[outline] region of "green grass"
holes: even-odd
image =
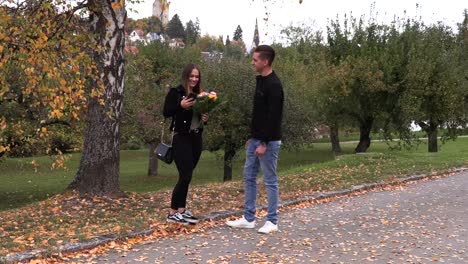
[[[326,185],[334,185],[341,188],[360,182],[371,182],[379,179],[380,175],[400,175],[444,169],[466,165],[468,160],[468,138],[459,138],[456,142],[450,141],[441,147],[439,153],[427,153],[427,146],[422,143],[418,149],[407,151],[391,151],[385,143],[379,142],[373,142],[367,154],[338,156],[337,160],[330,151],[330,144],[318,143],[299,151],[281,150],[278,168],[280,176],[288,179],[287,175],[292,175],[305,172],[334,170],[350,174],[340,180],[341,184],[334,183],[332,176],[321,182],[317,178],[317,184],[324,184],[316,188],[322,189]],[[72,154],[66,163],[67,169],[59,169],[51,170],[50,165],[53,160],[49,157],[41,157],[17,159],[8,159],[0,163],[0,210],[16,208],[29,203],[46,199],[55,194],[62,192],[71,181],[79,163],[80,154]],[[146,177],[148,160],[148,150],[130,150],[121,152],[121,186],[124,191],[137,192],[150,192],[172,188],[177,180],[177,172],[174,164],[168,165],[161,162],[159,176],[155,177]],[[223,166],[221,158],[212,153],[204,152],[193,178],[193,183],[198,185],[210,182],[221,182],[223,178]],[[233,165],[233,180],[241,180],[244,157],[241,153]],[[351,154],[356,144],[344,144],[342,146],[344,153]],[[31,162],[34,160],[40,165],[36,173]],[[348,171],[339,169],[347,165],[355,169]],[[358,181],[359,177],[366,177]]]
[[[443,145],[438,153],[428,153],[426,144],[419,145],[419,148],[411,150],[390,150],[386,144],[382,142],[373,143],[367,153],[363,154],[344,155],[338,157],[333,161],[297,167],[283,172],[286,178],[282,182],[282,190],[295,190],[299,191],[322,190],[334,190],[348,188],[354,185],[384,181],[390,181],[396,178],[414,174],[426,174],[436,172],[441,172],[454,167],[460,167],[468,165],[468,138],[460,138],[455,141],[450,141]],[[342,146],[348,154],[356,145],[347,143]]]
[[[352,133],[342,133],[339,135],[339,139],[341,142],[354,141],[358,141],[359,139],[359,132],[354,132]],[[384,135],[381,133],[371,133],[369,137],[373,140],[385,140]],[[329,143],[331,138],[327,137],[322,137],[324,138],[320,138],[314,139],[311,141],[314,143]],[[413,132],[415,137],[420,138],[426,138],[427,134],[423,131],[416,131],[414,132]],[[468,135],[468,130],[464,129],[458,131],[458,135],[460,136],[464,135],[464,136]],[[443,130],[438,131],[440,137],[445,131]],[[393,135],[397,140],[398,136],[397,135]]]
[[[59,169],[51,170],[52,157],[40,157],[16,159],[8,159],[0,164],[0,206],[0,210],[19,207],[28,203],[45,199],[64,190],[71,181],[78,167],[80,154],[72,154],[66,164],[67,170]],[[177,172],[174,163],[169,165],[160,162],[159,175],[155,177],[147,177],[148,161],[148,150],[127,150],[121,152],[121,186],[124,191],[137,192],[143,192],[156,191],[173,187],[177,180]],[[299,152],[282,150],[279,166],[280,171],[314,162],[322,162],[335,159],[331,152],[327,152],[325,145],[318,148],[310,148]],[[221,156],[204,151],[193,177],[193,184],[203,184],[209,182],[222,182],[223,176],[223,166]],[[240,155],[233,164],[233,180],[241,179],[244,156]],[[34,159],[39,165],[36,173],[31,163]]]

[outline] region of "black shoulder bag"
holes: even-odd
[[[161,136],[161,141],[158,145],[155,151],[156,155],[157,153],[157,158],[168,164],[172,163],[173,159],[173,149],[172,145],[173,141],[175,126],[175,122],[172,130],[171,137],[171,143],[167,144],[163,142],[164,138],[164,132],[165,128],[164,125],[165,121],[164,120]]]

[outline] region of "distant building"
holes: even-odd
[[[157,41],[164,42],[165,40],[162,34],[160,34],[153,32],[148,32],[150,33],[146,34],[146,42],[149,43],[154,42],[152,41]]]
[[[223,52],[213,51],[211,52],[201,52],[201,55],[202,59],[206,60],[215,61],[220,61],[224,56]]]
[[[169,40],[169,47],[176,48],[185,48],[185,44],[182,39],[178,38],[174,38],[174,39]]]
[[[136,29],[132,31],[129,36],[129,40],[134,43],[139,42],[144,42],[145,40],[145,36],[144,32],[140,29]]]
[[[139,43],[145,45],[147,45],[155,41],[164,42],[166,41],[163,35],[153,32],[148,32],[146,35],[142,30],[138,29],[135,29],[129,34],[126,33],[125,37],[126,39],[126,45],[134,45]]]
[[[152,16],[159,18],[159,19],[162,23],[164,27],[165,26],[168,24],[169,20],[169,4],[167,0],[155,0],[153,4]]]

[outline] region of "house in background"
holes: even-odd
[[[133,43],[140,42],[144,42],[145,38],[145,36],[144,32],[140,29],[134,29],[129,35],[129,40]]]
[[[202,59],[206,60],[217,61],[221,61],[221,60],[224,56],[223,52],[215,51],[207,52],[203,52],[202,50],[201,55]]]
[[[173,48],[185,48],[185,44],[182,39],[178,38],[174,38],[174,39],[169,40],[169,46]]]
[[[130,34],[126,34],[126,45],[133,45],[140,44],[147,45],[154,41],[164,42],[166,41],[163,35],[153,32],[149,32],[145,34],[141,29],[134,29]]]
[[[154,32],[150,32],[148,33],[147,33],[145,38],[147,43],[152,43],[150,42],[156,41],[165,42],[165,39],[163,35]]]

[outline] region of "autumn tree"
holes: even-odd
[[[218,38],[217,37],[208,35],[205,35],[198,39],[196,46],[202,51],[207,52],[211,52],[216,51],[220,52],[224,50],[224,43]]]
[[[160,34],[165,32],[164,27],[161,21],[158,17],[152,16],[149,17],[145,19],[147,20],[146,26],[143,30],[146,32],[152,32]]]
[[[402,102],[404,103],[409,115],[428,135],[428,152],[438,152],[438,129],[445,128],[448,130],[456,130],[457,127],[464,124],[463,118],[464,114],[464,102],[467,92],[463,85],[463,75],[457,62],[460,55],[456,42],[456,37],[450,28],[442,24],[437,24],[424,28],[421,37],[415,41],[409,53],[408,72],[408,86],[403,94]]]
[[[315,75],[311,73],[312,64],[305,64],[299,51],[295,45],[284,47],[278,45],[274,45],[276,56],[273,66],[274,70],[282,80],[284,95],[282,134],[282,140],[285,146],[291,148],[300,147],[310,139],[313,128],[316,124],[315,113],[315,109],[311,103],[312,95],[311,91],[316,89],[316,83],[314,80]],[[317,55],[312,55],[309,58],[313,61]]]
[[[208,150],[212,151],[223,150],[224,181],[232,181],[232,163],[241,149],[243,149],[250,134],[251,118],[253,104],[252,100],[255,89],[255,78],[256,74],[249,63],[249,59],[243,58],[224,57],[221,61],[207,61],[203,67],[204,82],[211,85],[208,89],[212,89],[219,93],[219,98],[225,102],[211,115],[207,128],[205,144]],[[283,81],[285,97],[283,117],[283,141],[286,146],[290,147],[302,145],[311,126],[311,121],[306,114],[297,114],[308,112],[308,102],[304,97],[304,90],[308,88],[310,79],[304,66],[297,62],[289,60],[288,56],[293,48],[283,48],[279,46],[273,46],[278,53],[274,63],[274,68]]]
[[[134,29],[138,27],[137,22],[137,20],[131,18],[127,18],[125,25],[125,32],[128,34],[130,34]]]
[[[148,17],[135,20],[130,18],[127,19],[125,28],[127,33],[129,33],[135,29],[140,29],[144,31],[145,32],[150,32],[159,34],[164,33],[164,27],[161,21],[158,17],[152,16]]]
[[[293,131],[297,132],[293,138],[298,139],[303,139],[303,142],[307,142],[315,134],[314,130],[318,130],[326,126],[329,128],[329,134],[332,150],[336,154],[341,154],[342,151],[339,143],[338,128],[350,125],[346,120],[350,118],[343,115],[343,103],[340,101],[346,97],[333,92],[340,82],[340,71],[329,60],[329,47],[326,46],[322,38],[322,31],[313,29],[309,24],[302,23],[298,25],[291,25],[283,29],[282,33],[285,39],[288,43],[287,54],[278,53],[282,58],[279,62],[288,66],[290,73],[284,77],[289,77],[286,82],[292,82],[293,91],[292,95],[300,94],[300,98],[296,98],[295,106],[301,109],[301,111],[307,113],[307,118],[303,118]]]
[[[387,93],[386,101],[380,117],[384,117],[379,127],[383,133],[384,138],[389,142],[394,142],[393,148],[399,148],[403,147],[410,148],[415,145],[419,144],[417,136],[412,130],[412,122],[414,121],[411,116],[406,114],[406,109],[402,103],[402,95],[408,87],[408,72],[409,52],[413,44],[420,36],[422,24],[420,20],[411,19],[402,17],[386,27],[385,40],[385,44],[381,53],[378,59],[384,77],[383,79],[390,93]],[[399,139],[396,143],[393,140],[395,137]]]
[[[126,94],[124,102],[125,106],[123,113],[122,128],[122,140],[127,142],[135,138],[149,147],[148,176],[158,176],[158,160],[154,152],[160,138],[163,120],[161,112],[164,96],[164,90],[158,84],[165,76],[169,77],[164,73],[159,77],[153,73],[153,64],[150,58],[144,55],[148,53],[148,49],[156,52],[161,49],[155,49],[155,45],[163,45],[157,42],[147,46],[140,47],[139,53],[135,55],[128,55],[126,67]]]
[[[124,28],[126,17],[125,1],[88,0],[87,5],[90,14],[88,22],[93,38],[93,42],[99,47],[92,52],[92,56],[97,68],[99,79],[91,79],[87,80],[88,94],[93,87],[103,86],[103,91],[100,95],[88,97],[86,120],[87,126],[85,132],[82,154],[78,171],[68,188],[77,190],[81,193],[97,195],[119,196],[123,194],[120,189],[119,173],[120,155],[120,122],[122,118],[124,82],[125,69],[124,64],[124,55],[125,35]]]
[[[230,42],[230,44],[225,46],[224,49],[224,56],[232,58],[236,60],[241,60],[245,58],[246,51],[245,44],[241,41],[237,41],[235,42]],[[218,41],[218,43],[222,43],[222,41]]]
[[[351,16],[342,23],[337,20],[331,21],[327,31],[329,50],[329,62],[333,74],[338,74],[340,82],[335,86],[334,90],[330,90],[335,98],[339,99],[338,103],[340,107],[341,116],[346,116],[359,127],[360,138],[354,152],[366,152],[371,143],[370,133],[374,130],[385,128],[384,123],[388,116],[388,110],[393,108],[398,100],[398,88],[400,84],[398,78],[394,78],[399,61],[395,61],[389,54],[393,50],[388,47],[389,27],[383,24],[379,24],[375,18],[370,18],[366,23],[363,17],[356,19]]]
[[[45,145],[49,154],[55,151],[52,140],[57,134],[61,127],[73,127],[80,118],[86,101],[86,81],[85,76],[93,76],[93,64],[91,58],[85,50],[92,48],[89,35],[85,34],[85,23],[74,13],[84,6],[79,4],[72,9],[68,9],[59,3],[52,1],[31,1],[14,4],[7,1],[0,1],[0,128],[0,153],[7,154],[19,147],[26,145],[36,146]]]
[[[209,84],[205,89],[210,90],[214,90],[218,93],[218,97],[226,103],[220,106],[210,115],[210,119],[205,134],[204,144],[208,150],[212,151],[223,150],[224,181],[228,181],[232,180],[232,163],[239,149],[243,147],[250,134],[250,126],[252,102],[252,98],[255,85],[254,73],[250,66],[243,61],[228,59],[223,59],[221,62],[217,61],[207,61],[203,66],[204,70],[203,73],[204,83]]]
[[[350,117],[359,126],[360,140],[355,152],[365,152],[370,144],[370,132],[379,129],[389,138],[395,133],[406,142],[412,142],[411,123],[416,122],[428,135],[429,152],[437,151],[437,128],[446,128],[449,136],[453,136],[456,127],[463,124],[462,116],[464,92],[461,83],[459,61],[460,53],[455,43],[455,37],[449,28],[441,23],[427,27],[418,20],[408,18],[393,22],[390,26],[376,23],[376,19],[370,19],[368,23],[363,23],[363,19],[356,20],[351,17],[343,23],[331,22],[328,32],[330,51],[331,74],[335,75],[329,83],[338,85],[336,90],[331,89],[328,97],[338,99],[342,114]],[[337,105],[329,105],[333,108]]]
[[[38,125],[31,137],[45,139],[47,130],[43,125],[53,122],[61,122],[65,119],[78,119],[86,102],[86,125],[83,148],[79,169],[69,188],[76,189],[83,194],[106,195],[112,196],[121,195],[119,180],[119,156],[120,134],[124,78],[124,28],[126,13],[124,1],[106,1],[100,0],[76,1],[73,6],[64,1],[45,0],[20,2],[15,6],[9,1],[2,1],[0,26],[2,27],[1,44],[2,67],[0,76],[2,101],[26,103],[29,107],[38,109]],[[12,70],[20,70],[22,84],[16,87],[22,91],[11,93],[12,87],[5,80]],[[10,122],[3,118],[1,122],[3,127],[10,126],[15,127],[20,133],[24,133],[21,127],[24,123],[23,117],[17,122]],[[82,23],[84,35],[80,30],[73,29]],[[74,15],[79,11],[85,11],[79,16]],[[81,18],[88,14],[87,19]],[[8,149],[7,144],[2,150]],[[30,114],[25,110],[25,116]]]
[[[463,89],[468,92],[468,9],[465,9],[463,13],[463,18],[462,22],[458,24],[458,30],[457,41],[460,52],[459,62],[459,66],[461,70],[462,77],[462,84],[465,88]],[[465,95],[465,120],[468,119],[468,95]]]

